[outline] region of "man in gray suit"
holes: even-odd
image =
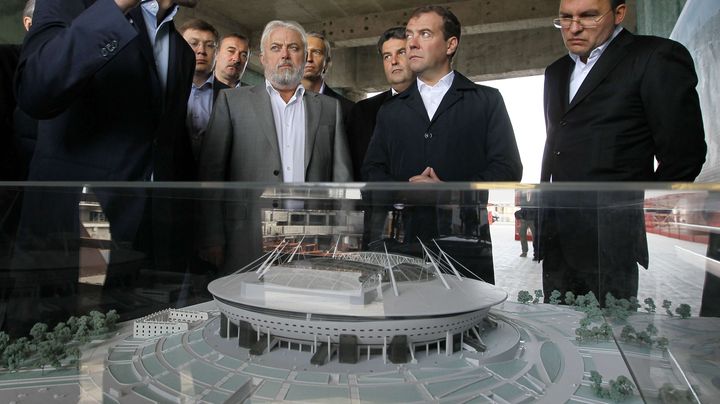
[[[203,143],[200,158],[200,179],[206,181],[248,181],[300,183],[305,182],[339,182],[352,181],[352,170],[339,101],[335,99],[305,90],[301,83],[307,52],[307,39],[304,29],[295,22],[273,21],[267,24],[262,35],[260,59],[265,71],[265,85],[224,90],[218,96]],[[242,194],[233,191],[232,196],[226,192],[222,199],[233,203],[207,203],[204,209],[205,214],[201,239],[202,255],[209,261],[219,266],[225,263],[226,270],[233,270],[255,258],[253,251],[260,246],[260,207],[253,202],[252,206],[246,202],[259,200],[246,193]]]

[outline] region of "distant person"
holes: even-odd
[[[417,9],[410,15],[406,28],[406,45],[410,68],[418,77],[406,90],[384,103],[378,112],[376,126],[363,165],[363,177],[368,181],[408,181],[412,183],[439,183],[445,181],[519,181],[522,176],[522,166],[512,126],[501,95],[497,89],[477,85],[452,68],[452,61],[460,45],[461,26],[456,16],[448,8],[437,6],[425,6]],[[473,266],[478,269],[474,273],[489,282],[494,282],[491,256],[489,252],[490,237],[485,204],[488,195],[480,193],[466,193],[467,203],[459,215],[464,220],[457,226],[452,225],[453,214],[440,209],[436,211],[431,207],[403,211],[406,240],[413,240],[417,237],[432,246],[431,238],[458,233],[472,238],[478,250],[483,249],[483,262]]]
[[[204,181],[256,181],[273,183],[346,182],[352,180],[352,171],[339,102],[335,99],[305,90],[301,82],[307,51],[305,30],[296,22],[272,21],[266,25],[262,35],[260,60],[264,67],[265,83],[261,85],[231,89],[220,92],[203,144],[200,160],[200,179]],[[208,261],[218,266],[227,265],[231,270],[249,262],[260,241],[259,219],[255,211],[230,197],[227,204],[208,202],[203,211],[205,225],[201,243]]]
[[[560,31],[569,53],[549,66],[545,73],[545,110],[547,137],[542,165],[541,180],[547,182],[586,181],[693,181],[700,172],[705,160],[706,148],[701,112],[696,90],[697,80],[691,56],[681,44],[667,39],[632,34],[621,26],[628,10],[624,0],[560,0],[559,17],[553,22]],[[593,291],[602,302],[608,291],[618,298],[636,297],[638,288],[638,264],[647,268],[649,263],[643,212],[643,192],[560,192],[543,195],[544,210],[541,220],[541,257],[543,261],[543,286],[547,297],[553,289],[583,294]]]
[[[306,90],[316,92],[336,99],[340,102],[342,113],[343,123],[347,128],[347,120],[354,103],[341,95],[327,85],[325,81],[325,77],[332,63],[332,48],[329,41],[323,34],[315,32],[311,32],[307,34],[308,49],[307,52],[307,58],[304,70],[302,82]]]
[[[192,144],[194,158],[199,158],[200,148],[211,114],[214,96],[214,72],[216,52],[219,35],[216,29],[206,21],[199,19],[190,19],[177,29],[193,50],[195,57],[195,68],[187,109],[187,118],[186,123]]]
[[[533,261],[538,260],[537,237],[537,229],[536,225],[537,219],[537,208],[524,207],[515,212],[515,217],[519,224],[519,238],[521,245],[521,252],[520,257],[527,257],[529,251],[528,238],[528,230],[529,230],[532,238],[533,254]]]
[[[356,103],[352,109],[346,127],[353,166],[355,181],[362,181],[361,174],[362,163],[375,127],[377,113],[384,102],[407,89],[415,81],[415,76],[409,66],[405,45],[405,27],[395,27],[385,31],[378,40],[377,49],[382,61],[385,77],[391,89]]]

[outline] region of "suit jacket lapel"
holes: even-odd
[[[317,94],[310,94],[306,92],[303,98],[304,105],[305,107],[306,123],[305,146],[305,174],[307,171],[312,154],[322,112],[322,106]],[[338,117],[339,120],[342,117]]]
[[[134,7],[128,14],[132,22],[132,24],[138,33],[138,46],[151,74],[151,90],[155,99],[164,99],[161,88],[162,88],[157,70],[157,68],[154,57],[154,53],[150,41],[141,7]],[[159,102],[157,106],[161,106]]]
[[[277,161],[281,161],[276,129],[272,111],[271,101],[264,84],[256,85],[250,90],[258,100],[258,102],[251,102],[256,119],[264,135],[271,145],[272,150],[275,150]]]
[[[568,113],[571,110],[592,92],[608,75],[625,56],[628,52],[626,46],[634,38],[627,30],[623,30],[609,45],[605,50],[580,87],[577,93],[567,109]]]
[[[564,64],[560,70],[559,76],[557,77],[558,83],[550,86],[551,91],[559,91],[555,98],[557,102],[554,110],[559,112],[561,116],[565,114],[570,104],[569,95],[570,78],[574,69],[574,62],[568,55],[564,60]]]

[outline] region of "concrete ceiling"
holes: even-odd
[[[251,36],[256,56],[261,32],[266,23],[275,19],[299,21],[308,31],[323,31],[334,45],[334,61],[327,80],[332,85],[350,92],[382,91],[387,87],[375,46],[378,37],[386,28],[405,24],[408,16],[417,6],[426,5],[428,1],[410,0],[201,0],[195,10],[183,10],[180,19],[195,17],[206,19],[217,27],[220,32],[239,31]],[[552,19],[557,16],[559,0],[457,0],[439,3],[450,8],[458,17],[463,27],[460,49],[454,66],[457,70],[475,80],[484,80],[541,74],[546,66],[566,52],[557,29],[552,26]],[[634,31],[636,25],[635,0],[629,0],[629,12],[625,26]],[[251,61],[251,68],[259,73],[263,70],[255,56]]]

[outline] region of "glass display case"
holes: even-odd
[[[720,237],[720,188],[711,184],[525,184],[449,183],[432,186],[401,184],[96,183],[0,183],[0,402],[116,403],[175,402],[222,403],[293,401],[309,402],[592,403],[596,402],[665,403],[717,402],[720,395]]]

